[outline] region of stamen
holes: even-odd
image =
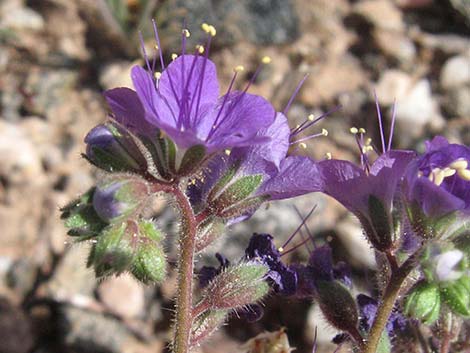
[[[383,128],[382,118],[379,105],[378,98],[376,93],[374,90],[375,101],[377,113],[379,124],[380,134],[382,146],[382,150],[384,154],[386,152],[385,141],[384,133]]]
[[[304,225],[315,210],[317,206],[318,205],[316,205],[312,207],[312,208],[309,212],[306,217],[301,217],[302,221],[299,225],[294,232],[286,241],[280,248],[285,248],[292,240],[295,236],[300,230]],[[299,213],[300,216],[300,212],[296,211]]]
[[[327,160],[331,160],[332,158],[332,154],[329,152],[328,151],[325,155],[325,157]]]
[[[200,54],[203,54],[204,52],[204,47],[202,45],[198,44],[197,46],[196,44],[196,48],[195,46],[197,52]]]
[[[443,170],[444,176],[444,177],[448,177],[453,176],[456,172],[456,170],[451,168],[448,168],[448,167]]]
[[[227,156],[230,156],[231,152],[231,150],[229,149],[227,149],[224,151]]]
[[[244,71],[244,66],[242,65],[236,65],[238,66],[234,67],[233,71],[236,73],[238,73]]]
[[[459,158],[450,164],[449,167],[450,168],[457,170],[463,169],[467,169],[468,165],[468,161],[462,158]]]
[[[287,113],[290,108],[290,107],[301,88],[308,77],[309,76],[307,73],[299,83],[295,89],[289,100],[286,105],[282,112],[285,115],[287,115]]]
[[[457,171],[457,175],[462,179],[466,181],[470,181],[470,170],[466,169],[458,169]]]
[[[395,99],[392,108],[392,115],[391,122],[389,139],[387,149],[387,151],[390,151],[392,143],[395,125],[396,117],[396,101]]]
[[[190,31],[188,29],[184,29],[183,28],[182,33],[186,38],[189,38],[190,36]]]
[[[340,109],[341,109],[341,106],[337,106],[331,110],[321,115],[317,118],[315,119],[312,113],[309,115],[306,121],[304,121],[301,125],[297,127],[292,131],[290,136],[291,138],[298,134],[307,129],[321,120],[325,118]]]
[[[261,61],[264,64],[270,64],[272,60],[269,56],[264,56]]]
[[[351,127],[349,131],[351,132],[349,133],[356,134],[360,131],[355,127]]]
[[[139,38],[141,46],[141,47],[146,65],[149,73],[151,73],[152,72],[150,64],[147,53],[145,48],[145,44],[142,33],[143,32],[139,31]]]
[[[315,119],[314,115],[313,114],[309,114],[311,115],[308,115],[307,119],[310,121],[314,121]]]
[[[302,143],[299,143],[299,147],[303,149],[306,149],[307,147],[307,146],[304,142],[300,142]]]
[[[305,141],[310,140],[310,139],[322,136],[328,136],[328,132],[326,129],[322,129],[322,131],[321,133],[313,134],[309,136],[303,138],[290,142],[290,146],[291,145],[298,143],[302,144],[304,140]],[[304,143],[303,145],[305,145]]]
[[[208,34],[212,37],[214,37],[216,35],[216,31],[215,27],[206,23],[203,23],[201,26],[202,30]]]
[[[171,56],[171,58],[173,61],[177,59],[178,55],[176,53],[172,53]]]
[[[433,181],[435,185],[440,186],[444,180],[445,177],[444,174],[443,170],[439,169],[437,169],[434,173],[434,181]]]
[[[366,132],[367,131],[363,128],[359,128],[359,130],[358,130],[360,134],[365,134]]]
[[[158,34],[158,30],[156,22],[154,19],[152,19],[152,23],[155,37],[157,43],[156,48],[159,52],[160,61],[162,72],[165,68],[164,60],[163,58],[163,54],[161,50],[158,49],[161,48],[160,39]]]
[[[162,73],[157,71],[157,72],[154,73],[154,77],[157,79],[155,80],[159,80],[161,77]]]

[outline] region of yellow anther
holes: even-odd
[[[423,172],[422,171],[418,171],[418,177],[422,177],[423,176]]]
[[[359,130],[355,127],[351,127],[350,129],[350,133],[355,134],[357,134]]]
[[[158,44],[155,44],[154,46],[155,50],[157,50],[158,52],[159,48]]]
[[[299,142],[299,147],[303,149],[306,149],[307,147],[306,143],[301,142],[300,144]]]
[[[332,158],[332,154],[329,152],[328,151],[325,155],[325,157],[327,160],[331,160]]]
[[[462,179],[466,181],[470,181],[470,170],[466,169],[458,169],[457,171],[457,175]]]
[[[184,29],[183,28],[182,33],[186,38],[189,38],[190,37],[190,33],[188,29]]]
[[[196,50],[201,54],[205,53],[204,52],[204,47],[201,45],[196,45]]]
[[[449,167],[445,168],[444,167],[443,174],[444,172],[444,177],[448,177],[453,176],[456,172],[456,170],[451,168],[447,168]]]
[[[328,136],[328,130],[324,128],[323,127],[321,134],[324,136]]]
[[[267,64],[271,63],[272,60],[271,57],[267,56],[264,56],[261,60],[261,61],[263,64]]]
[[[366,133],[366,130],[363,128],[359,128],[358,132],[359,130],[359,133],[364,134]]]
[[[171,56],[171,58],[173,61],[177,59],[176,58],[179,56],[175,53],[172,53]]]
[[[216,30],[214,26],[210,25],[209,28],[209,33],[212,37],[216,36]]]
[[[201,27],[204,32],[209,33],[210,29],[209,30],[210,26],[206,23],[202,23]]]
[[[300,128],[300,124],[298,124],[295,126],[295,130],[296,129]]]
[[[154,76],[157,80],[160,79],[160,78],[162,74],[162,73],[157,71],[157,72],[154,73]]]
[[[463,169],[467,169],[468,165],[468,161],[462,158],[460,158],[450,164],[449,167],[450,168],[458,170]]]
[[[434,173],[434,179],[433,181],[435,185],[440,186],[444,180],[445,177],[444,172],[443,170],[439,169],[437,169]]]
[[[365,142],[366,145],[371,145],[372,141],[372,138],[367,138]]]
[[[308,118],[306,118],[310,121],[314,121],[315,117],[313,114],[308,115]]]
[[[244,71],[244,66],[242,65],[236,65],[238,66],[234,67],[233,71],[237,73]]]
[[[434,169],[433,169],[428,176],[428,179],[432,182],[434,182],[434,176],[435,176],[434,174],[436,170]]]
[[[284,248],[283,247],[279,247],[278,250],[281,254],[284,250]]]
[[[229,149],[227,149],[224,151],[227,156],[229,156],[231,154],[231,150]]]

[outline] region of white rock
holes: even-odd
[[[386,105],[392,105],[395,99],[401,99],[406,96],[407,93],[410,89],[412,84],[412,80],[410,76],[406,73],[402,71],[396,70],[386,70],[381,76],[376,87],[376,92],[380,103]]]
[[[0,20],[0,24],[8,28],[16,29],[20,29],[37,31],[43,29],[45,24],[43,17],[39,14],[31,9],[26,7],[14,7],[9,11],[5,13]]]
[[[98,289],[99,297],[109,310],[116,314],[125,318],[132,318],[140,316],[143,313],[145,305],[145,298],[144,287],[140,284],[131,276],[127,274],[124,274],[117,277],[112,277],[101,283]]]
[[[440,83],[442,88],[447,89],[464,85],[470,85],[470,56],[459,55],[452,57],[446,61],[441,71],[440,78]]]
[[[402,17],[402,13],[398,9],[393,3],[392,1],[384,0],[365,0],[357,3],[354,7],[354,11],[365,17],[366,19],[379,28],[396,31],[403,31],[405,27]]]

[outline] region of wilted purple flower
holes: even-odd
[[[309,260],[306,265],[295,264],[289,267],[297,273],[298,279],[298,289],[295,295],[299,297],[310,297],[315,295],[315,283],[318,281],[331,281],[338,280],[348,287],[352,287],[351,272],[350,266],[343,262],[339,262],[335,265],[333,264],[332,249],[328,245],[324,245],[315,249],[311,252]]]
[[[363,294],[359,294],[357,298],[360,314],[360,329],[365,332],[368,332],[372,326],[376,316],[378,307],[378,302],[373,298]],[[397,310],[393,310],[391,314],[386,326],[386,329],[389,335],[395,331],[401,331],[405,329],[406,325],[406,320]]]
[[[377,104],[382,143],[382,152],[374,162],[370,163],[367,152],[374,149],[369,141],[364,141],[364,129],[351,128],[351,132],[355,134],[357,143],[361,151],[361,167],[348,161],[331,159],[319,162],[319,168],[321,172],[323,185],[323,192],[333,197],[350,211],[357,216],[363,226],[369,240],[377,250],[384,251],[389,249],[393,241],[393,228],[394,220],[392,219],[393,203],[398,187],[408,165],[415,156],[415,152],[403,150],[391,150],[392,132],[387,146],[385,143],[380,112]]]
[[[208,57],[211,38],[216,33],[212,26],[205,25],[204,28],[208,34],[208,40],[205,48],[199,46],[194,55],[186,53],[186,38],[189,33],[187,29],[183,29],[181,56],[173,56],[173,60],[166,68],[161,55],[160,57],[161,73],[154,70],[155,63],[150,64],[145,52],[147,71],[138,65],[133,68],[131,74],[135,91],[125,88],[118,88],[106,92],[105,96],[117,120],[142,132],[151,131],[152,127],[160,129],[181,148],[188,148],[195,145],[203,145],[208,153],[220,151],[239,146],[247,146],[265,141],[256,135],[258,130],[270,126],[274,120],[275,111],[271,104],[260,96],[249,94],[245,91],[234,91],[232,88],[239,69],[235,70],[233,79],[226,94],[220,98],[215,64]],[[156,26],[154,26],[157,43],[159,42]]]
[[[255,234],[251,238],[248,246],[245,251],[245,255],[247,259],[260,262],[269,267],[269,271],[267,275],[275,292],[284,295],[291,295],[295,293],[297,285],[297,277],[295,271],[292,270],[281,261],[281,254],[274,244],[272,235],[266,234]]]
[[[406,196],[410,204],[415,203],[419,206],[426,216],[433,218],[443,216],[454,211],[460,211],[466,214],[470,213],[470,170],[469,166],[470,156],[470,148],[466,146],[458,144],[450,144],[443,136],[437,136],[432,140],[426,142],[426,152],[410,165],[406,173],[405,184],[404,184]]]
[[[199,279],[199,284],[201,288],[203,288],[207,286],[213,278],[214,278],[230,265],[230,263],[228,259],[220,253],[216,253],[215,255],[219,263],[218,267],[207,266],[203,266],[199,271],[198,277]]]

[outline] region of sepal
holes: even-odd
[[[441,305],[441,297],[439,288],[436,284],[423,281],[413,287],[406,297],[404,305],[404,314],[406,315],[420,320],[424,323],[429,325],[434,323],[439,317]]]
[[[459,279],[453,282],[449,283],[441,288],[441,294],[444,301],[447,305],[453,312],[466,318],[470,317],[470,278],[468,275],[464,275]]]
[[[228,314],[229,310],[208,310],[203,313],[196,318],[192,329],[190,341],[190,346],[194,347],[199,344],[210,336],[219,328],[223,325]]]
[[[225,223],[223,219],[218,217],[213,216],[208,218],[199,224],[197,228],[196,235],[196,246],[195,250],[197,254],[211,244],[222,235],[225,229]]]

